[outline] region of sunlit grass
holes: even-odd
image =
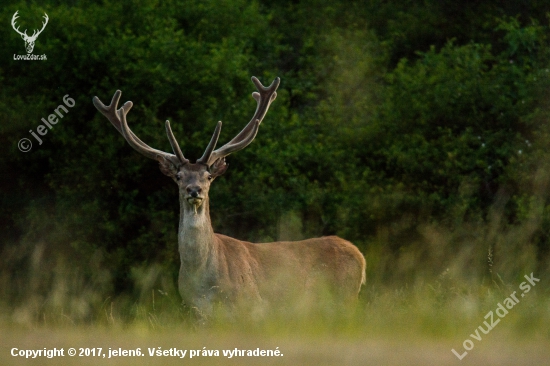
[[[60,278],[61,283],[51,283],[50,292],[39,291],[35,294],[22,290],[21,299],[14,307],[4,302],[0,319],[4,326],[29,329],[83,326],[89,326],[107,329],[122,329],[135,326],[156,331],[179,329],[210,329],[216,332],[231,331],[274,335],[291,334],[301,334],[305,336],[317,336],[338,333],[347,338],[361,337],[365,335],[438,338],[451,338],[465,334],[483,322],[485,314],[493,309],[513,292],[521,293],[520,284],[526,280],[518,276],[516,281],[506,283],[497,275],[498,281],[481,281],[476,282],[454,277],[448,270],[434,278],[416,278],[410,281],[387,283],[366,283],[355,306],[340,308],[329,302],[314,307],[306,312],[292,311],[292,307],[258,316],[232,311],[227,313],[223,304],[218,305],[213,315],[206,319],[194,316],[193,312],[181,305],[176,287],[158,267],[135,269],[137,295],[102,296],[100,292],[94,293],[85,282],[74,279],[79,275],[67,267],[68,278]],[[541,279],[509,312],[498,327],[499,331],[515,332],[527,335],[538,330],[550,337],[550,297],[544,276],[533,274]],[[529,270],[524,270],[525,275],[530,274]]]
[[[182,306],[174,277],[170,271],[160,265],[134,267],[131,273],[134,290],[114,295],[111,283],[113,277],[95,256],[89,259],[87,268],[77,267],[64,255],[45,255],[45,244],[28,245],[26,266],[19,270],[14,267],[25,256],[20,252],[6,250],[2,259],[0,317],[4,349],[0,357],[0,364],[21,364],[25,360],[9,356],[11,347],[27,348],[62,347],[142,348],[155,347],[190,349],[233,349],[280,348],[285,358],[264,358],[261,364],[366,364],[442,364],[458,362],[451,349],[464,352],[463,344],[487,320],[485,316],[515,292],[519,300],[490,332],[477,341],[465,360],[471,364],[537,364],[550,357],[550,291],[548,285],[549,272],[543,261],[535,260],[535,251],[529,243],[529,233],[520,226],[504,228],[495,223],[466,225],[450,230],[441,225],[430,224],[418,228],[419,236],[395,253],[390,253],[382,237],[367,244],[364,252],[368,262],[367,281],[355,306],[342,308],[329,301],[317,303],[306,309],[292,307],[259,315],[227,309],[224,304],[219,304],[211,316],[204,318]],[[222,358],[193,358],[193,364],[258,364],[258,360],[248,358],[232,359]],[[116,364],[176,364],[176,359],[147,358],[116,358]],[[519,287],[531,273],[540,280],[525,293]],[[97,364],[93,359],[75,358],[66,362]],[[39,364],[57,364],[54,360],[41,360]]]
[[[232,350],[236,349],[278,349],[285,355],[281,358],[258,358],[196,357],[185,362],[196,364],[280,364],[327,365],[340,364],[361,365],[365,364],[410,365],[450,364],[457,361],[450,348],[462,349],[462,343],[482,323],[487,312],[493,310],[504,298],[501,292],[490,287],[466,288],[448,294],[436,280],[411,287],[394,288],[386,287],[379,288],[367,287],[363,296],[355,309],[348,312],[336,312],[326,308],[309,315],[284,314],[252,320],[244,314],[229,317],[221,311],[206,321],[199,321],[187,315],[185,310],[174,304],[178,297],[168,298],[170,294],[158,296],[158,290],[140,302],[114,301],[102,309],[103,313],[88,321],[71,320],[61,309],[47,311],[30,323],[20,323],[14,310],[11,317],[5,312],[1,322],[3,351],[0,360],[4,364],[25,364],[25,360],[8,357],[10,348],[97,347],[117,349],[155,348],[202,349]],[[550,357],[550,300],[540,291],[531,290],[501,321],[467,356],[468,364],[539,364]],[[153,358],[147,356],[139,358],[131,357],[109,360],[118,364],[175,364],[183,360],[172,358]],[[95,358],[64,358],[63,364],[104,364]],[[58,364],[59,360],[40,360],[39,364]]]

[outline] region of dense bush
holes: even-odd
[[[107,103],[117,88],[123,91],[122,99],[135,102],[128,121],[136,134],[152,147],[170,151],[162,123],[168,118],[187,158],[198,159],[219,119],[225,121],[219,143],[227,142],[242,128],[255,109],[249,77],[256,74],[267,85],[276,75],[283,79],[278,94],[253,145],[229,158],[230,170],[216,182],[211,193],[213,221],[216,231],[251,241],[294,239],[307,236],[338,234],[356,243],[363,251],[376,242],[396,254],[413,239],[421,223],[440,222],[454,229],[465,222],[485,222],[498,205],[506,225],[537,219],[529,241],[538,244],[541,256],[547,251],[550,216],[547,205],[545,165],[548,140],[548,28],[543,5],[518,9],[508,4],[465,5],[457,12],[448,12],[449,2],[337,2],[308,1],[304,2],[190,1],[134,1],[120,2],[42,2],[40,6],[12,0],[1,9],[2,19],[9,19],[19,9],[21,29],[38,27],[45,11],[51,20],[36,42],[35,54],[47,54],[47,61],[15,61],[11,55],[24,53],[22,39],[8,26],[0,28],[0,120],[2,188],[0,219],[4,268],[15,281],[21,272],[12,269],[31,267],[33,247],[41,246],[50,254],[63,253],[78,260],[98,287],[110,282],[96,273],[103,264],[111,270],[116,290],[129,290],[131,267],[163,262],[175,274],[179,260],[177,253],[178,196],[175,185],[158,170],[157,164],[134,152],[90,102],[94,94]],[[69,94],[77,103],[46,136],[27,153],[18,151],[17,142],[35,129]]]

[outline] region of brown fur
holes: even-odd
[[[292,242],[252,243],[214,233],[210,222],[208,193],[212,179],[208,179],[209,173],[207,167],[196,164],[186,164],[180,168],[176,181],[180,189],[181,216],[179,234],[179,246],[181,261],[179,288],[184,302],[207,314],[216,301],[236,305],[278,307],[290,304],[314,303],[321,300],[330,299],[340,303],[348,303],[356,300],[361,287],[365,282],[366,261],[358,249],[351,243],[336,236],[331,236]],[[200,189],[202,200],[198,208],[189,202],[190,196],[189,189]]]
[[[250,306],[257,308],[298,304],[306,308],[318,301],[329,299],[344,303],[357,299],[361,286],[365,281],[366,260],[352,243],[335,236],[324,237],[293,242],[281,242],[254,244],[214,233],[210,220],[208,192],[212,181],[226,171],[225,156],[242,149],[252,142],[269,107],[276,97],[280,79],[276,78],[269,87],[264,87],[256,77],[251,78],[258,91],[252,94],[257,103],[257,108],[251,120],[239,134],[221,148],[214,150],[221,130],[221,121],[217,126],[203,156],[194,164],[184,157],[167,120],[166,130],[174,155],[150,147],[140,140],[129,128],[126,117],[133,104],[128,101],[118,110],[121,90],[116,91],[109,105],[105,106],[97,97],[92,98],[94,105],[107,118],[133,148],[145,156],[158,161],[162,172],[178,183],[180,204],[180,222],[178,234],[178,243],[181,262],[178,287],[184,302],[204,314],[211,311],[214,303],[219,302],[236,305],[240,307]]]
[[[323,237],[292,242],[277,242],[257,244],[238,240],[216,233],[216,241],[220,255],[220,266],[223,270],[223,275],[229,278],[232,284],[231,289],[234,297],[238,298],[239,294],[249,289],[254,289],[258,298],[274,303],[292,298],[298,294],[302,297],[315,297],[317,291],[327,290],[338,295],[344,300],[357,298],[361,285],[365,283],[366,262],[363,256],[355,246],[349,242],[336,236]],[[284,282],[278,286],[274,281]]]

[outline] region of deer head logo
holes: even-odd
[[[18,17],[18,10],[13,16],[11,23],[13,28],[17,33],[21,35],[25,43],[25,47],[28,54],[32,53],[36,40],[39,34],[43,31],[47,24],[49,19],[46,12],[44,16],[45,22],[43,22],[42,30],[34,30],[32,35],[30,36],[27,35],[27,29],[23,32],[19,31],[19,27],[16,28],[16,20]]]

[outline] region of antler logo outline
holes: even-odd
[[[34,48],[35,42],[37,38],[45,28],[48,22],[49,18],[47,14],[43,16],[45,20],[42,27],[39,31],[35,29],[30,37],[26,34],[27,30],[26,28],[24,32],[19,31],[19,25],[16,29],[16,20],[19,16],[18,15],[18,9],[14,14],[12,18],[11,24],[14,30],[19,34],[20,34],[25,43],[25,47],[28,54],[31,54]]]

